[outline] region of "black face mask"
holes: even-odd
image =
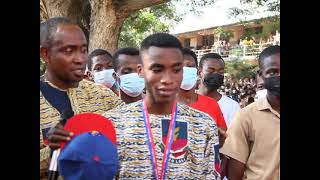
[[[223,84],[224,80],[224,76],[218,73],[208,73],[204,75],[203,82],[205,86],[209,91],[216,90]]]
[[[273,95],[277,97],[280,97],[280,76],[271,76],[273,77],[265,78],[264,81],[264,87]]]

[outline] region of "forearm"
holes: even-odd
[[[245,164],[244,164],[241,162],[232,158],[229,158],[227,162],[228,162],[226,166],[227,166],[227,171],[226,169],[227,174],[226,175],[228,179],[229,180],[242,180],[243,178],[244,173],[245,169]]]
[[[227,169],[228,157],[227,157],[221,153],[220,152],[221,164],[221,171],[220,176],[221,174],[221,179],[223,179],[227,174]]]

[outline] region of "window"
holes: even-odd
[[[211,47],[214,43],[214,35],[205,35],[207,36],[203,36],[203,46],[207,46]]]
[[[188,38],[189,39],[184,39],[184,45],[183,43],[184,47],[185,47],[189,48],[190,46],[190,39]]]

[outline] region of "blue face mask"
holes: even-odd
[[[126,94],[131,97],[136,97],[140,95],[142,93],[145,86],[144,78],[142,78],[136,73],[129,73],[131,74],[127,74],[119,76],[120,80],[120,84],[119,86],[122,91]]]
[[[183,67],[183,78],[180,88],[184,90],[188,90],[192,89],[195,85],[197,81],[197,69],[194,67]]]
[[[106,69],[108,70],[104,70],[99,72],[95,72],[93,73],[94,79],[95,82],[98,83],[106,85],[109,89],[110,88],[114,85],[115,81],[115,80],[112,75],[114,73],[114,69]]]

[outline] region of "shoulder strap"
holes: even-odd
[[[40,90],[44,97],[54,108],[58,110],[60,114],[66,109],[72,109],[71,103],[69,98],[66,92],[62,91],[59,90],[50,86],[47,82],[43,81],[40,80]]]

